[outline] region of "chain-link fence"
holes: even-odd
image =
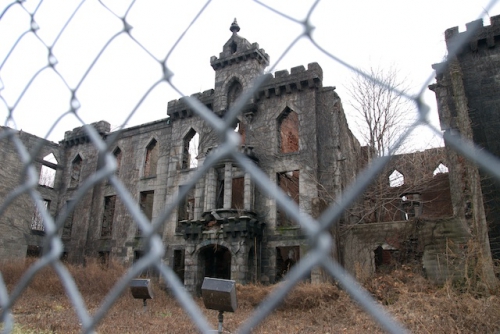
[[[64,213],[55,218],[51,217],[38,190],[39,179],[38,172],[34,165],[34,158],[41,147],[27,148],[13,131],[6,129],[0,133],[1,142],[10,141],[14,146],[23,165],[25,178],[1,202],[0,215],[21,195],[28,194],[37,208],[37,226],[43,221],[47,251],[25,274],[10,294],[0,275],[0,295],[1,317],[6,332],[11,332],[14,324],[12,309],[18,299],[36,273],[46,266],[52,266],[61,279],[82,325],[82,332],[91,333],[133,278],[147,268],[155,267],[193,322],[201,332],[208,332],[211,327],[172,269],[161,262],[166,247],[156,233],[161,225],[174,211],[180,202],[203,176],[222,159],[231,158],[249,174],[262,192],[275,199],[288,216],[298,222],[310,241],[311,249],[301,261],[291,269],[285,282],[277,287],[237,332],[248,333],[282,302],[289,291],[315,268],[320,267],[337,282],[388,332],[397,333],[405,332],[404,328],[390,317],[373,299],[332,257],[331,251],[334,241],[328,231],[343,213],[364,191],[384,168],[391,157],[383,156],[373,161],[368,168],[359,174],[355,182],[343,192],[342,198],[324,212],[318,220],[300,212],[298,207],[256,166],[238,149],[239,139],[234,130],[234,123],[244,107],[264,83],[267,76],[260,76],[252,83],[252,88],[244,92],[222,118],[217,117],[214,113],[196,99],[187,96],[184,100],[192,110],[217,132],[223,140],[218,149],[208,156],[176,198],[169,199],[163,211],[150,223],[138,206],[132,195],[115,173],[117,166],[116,156],[111,152],[111,140],[104,141],[94,127],[85,127],[86,133],[100,155],[101,167],[78,188]],[[148,245],[145,253],[115,285],[94,316],[90,316],[73,279],[60,259],[63,249],[60,233],[67,217],[88,190],[107,178],[141,231]],[[160,65],[161,79],[150,88],[165,82],[182,96],[184,96],[172,81],[173,70],[169,64],[169,58],[190,28],[194,25],[210,3],[210,0],[201,8],[170,50],[160,59],[149,53],[148,49],[132,36],[127,14],[137,4],[133,0],[124,15],[120,16],[108,11],[123,23],[122,29],[106,42],[99,53],[87,68],[77,84],[73,86],[66,84],[67,91],[71,97],[70,108],[52,126],[68,115],[76,117],[84,124],[79,115],[80,104],[76,95],[106,48],[116,42],[118,36],[127,38],[144,50]],[[60,42],[59,38],[77,16],[84,0],[67,17],[67,21],[51,45],[40,42],[48,56],[46,64],[33,74],[30,81],[14,103],[9,105],[2,96],[2,102],[9,111],[5,124],[12,126],[16,121],[16,111],[28,87],[41,71],[49,70],[65,82],[64,76],[58,71],[56,48]],[[455,136],[445,137],[447,145],[500,180],[500,163],[496,158]],[[283,57],[300,39],[307,39],[318,49],[334,61],[352,70],[357,70],[329,52],[312,37],[313,27],[309,20],[320,1],[316,1],[309,9],[305,19],[299,20],[285,15],[265,4],[261,4],[264,10],[284,17],[303,28],[303,32],[297,36],[279,58]],[[0,71],[25,38],[38,36],[37,12],[44,1],[34,8],[26,9],[23,1],[16,1],[5,7],[0,16],[0,20],[14,10],[24,10],[30,21],[30,28],[20,33],[17,40],[13,41],[10,51],[0,64]],[[401,143],[417,126],[424,125],[440,136],[442,132],[428,123],[427,118],[429,107],[422,102],[422,95],[434,78],[432,73],[417,96],[404,96],[413,101],[418,108],[418,119],[404,131],[390,151],[395,151]],[[133,116],[141,102],[150,92],[149,90],[124,120],[123,125]],[[451,59],[464,42],[462,41],[447,56]],[[3,25],[0,29],[10,29]],[[106,7],[100,0],[99,5]]]

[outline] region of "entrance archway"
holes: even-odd
[[[206,246],[199,251],[199,268],[201,269],[203,277],[207,277],[225,279],[231,279],[231,253],[228,248],[221,245],[214,244]]]

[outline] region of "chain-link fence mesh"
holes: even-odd
[[[218,162],[229,157],[233,159],[249,174],[263,192],[274,198],[286,213],[299,223],[311,242],[311,250],[289,273],[285,282],[277,287],[237,332],[248,333],[266,318],[284,299],[289,291],[315,268],[320,267],[335,280],[388,332],[398,333],[405,332],[404,328],[390,317],[373,299],[332,257],[331,251],[334,241],[329,233],[325,233],[340,218],[342,214],[377,177],[389,160],[389,156],[380,157],[358,176],[354,184],[344,191],[341,200],[326,210],[318,220],[300,212],[298,206],[293,202],[269,180],[268,176],[238,150],[239,139],[232,126],[245,105],[264,83],[266,77],[262,76],[253,81],[252,88],[241,95],[222,119],[218,117],[204,105],[194,98],[186,97],[185,102],[224,139],[216,151],[209,155],[177,197],[167,201],[166,208],[150,223],[124,184],[115,174],[117,163],[110,146],[113,140],[104,141],[93,126],[84,127],[88,136],[100,155],[101,167],[80,186],[65,211],[55,219],[51,217],[38,190],[39,179],[38,172],[33,163],[40,146],[29,150],[16,135],[17,131],[7,129],[0,134],[0,141],[10,141],[15,147],[24,168],[25,179],[1,201],[0,216],[14,200],[24,194],[28,194],[37,208],[36,219],[37,228],[43,220],[47,252],[28,270],[10,294],[0,275],[0,295],[1,317],[6,333],[13,329],[12,308],[35,274],[44,267],[51,266],[59,275],[82,325],[82,332],[91,333],[113,304],[128,286],[131,280],[147,268],[155,267],[193,322],[201,332],[208,332],[211,326],[171,268],[161,262],[166,247],[156,233],[161,225],[202,177]],[[60,259],[63,249],[60,232],[67,217],[88,190],[107,179],[114,188],[147,241],[147,251],[116,284],[95,314],[91,316],[73,279]],[[118,36],[124,36],[143,49],[160,65],[161,79],[151,89],[161,83],[167,83],[182,96],[181,92],[172,82],[173,69],[169,68],[169,57],[174,53],[179,42],[203,13],[210,1],[205,4],[163,58],[155,58],[131,33],[131,26],[127,20],[129,11],[137,3],[133,0],[123,16],[114,15],[123,23],[123,28],[108,40],[74,87],[66,84],[66,88],[71,98],[70,107],[66,113],[61,115],[58,121],[69,115],[76,117],[84,124],[78,113],[81,104],[76,97],[81,86],[107,47],[116,42]],[[64,76],[57,69],[57,55],[53,50],[58,46],[59,38],[75,18],[84,1],[68,17],[65,25],[51,45],[47,45],[39,39],[48,56],[46,64],[33,73],[30,81],[14,103],[9,105],[3,97],[1,98],[9,113],[5,125],[16,124],[16,110],[28,87],[42,71],[48,70],[65,81]],[[500,163],[498,159],[455,136],[444,138],[449,146],[500,180]],[[297,36],[279,58],[283,57],[300,39],[307,39],[319,50],[336,62],[354,71],[358,70],[329,52],[312,37],[313,26],[309,23],[319,1],[315,1],[304,19],[299,20],[285,15],[265,4],[261,4],[264,9],[285,17],[303,28],[303,32]],[[17,40],[12,43],[10,51],[0,64],[0,70],[25,38],[38,36],[37,12],[43,2],[33,9],[26,9],[23,1],[16,1],[8,5],[0,15],[0,20],[15,8],[25,10],[30,21],[30,28],[19,35]],[[427,118],[429,107],[422,102],[422,95],[434,77],[432,73],[417,96],[405,96],[418,106],[418,119],[404,131],[391,151],[396,150],[403,140],[419,125],[425,125],[440,136],[442,132],[428,123]],[[151,92],[148,91],[124,120],[123,125],[133,116],[141,102]],[[456,45],[456,49],[450,51],[449,58],[461,45]],[[10,29],[3,25],[0,29]],[[106,7],[100,0],[100,5]]]

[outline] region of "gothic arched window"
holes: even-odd
[[[198,167],[198,155],[199,139],[199,135],[194,129],[190,129],[184,138],[183,143],[182,169],[194,168]]]
[[[158,147],[156,139],[152,139],[146,148],[146,155],[144,165],[144,177],[151,177],[156,176],[157,171],[158,155]]]
[[[241,94],[243,90],[243,86],[239,82],[235,80],[229,87],[227,96],[227,100],[228,106],[227,104],[228,109],[230,108]]]
[[[278,119],[278,131],[279,149],[280,153],[284,153],[299,152],[299,123],[298,114],[292,110],[287,107],[283,112]]]

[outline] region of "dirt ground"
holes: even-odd
[[[500,297],[497,292],[487,295],[461,291],[450,285],[436,287],[410,268],[403,267],[386,274],[380,274],[366,283],[365,287],[379,303],[412,333],[495,333],[500,331]],[[253,329],[253,333],[383,333],[380,327],[354,303],[346,293],[334,284],[301,284],[294,289],[278,309],[271,313],[259,327]],[[15,333],[79,333],[81,329],[78,318],[57,277],[51,269],[46,269],[38,274],[14,305]],[[117,301],[97,327],[97,333],[198,333],[188,316],[169,293],[154,285],[155,298],[148,301],[147,308],[143,308],[142,301],[133,299],[129,291],[125,291],[122,297]],[[68,266],[91,314],[98,309],[110,288],[125,269],[115,265],[109,268],[103,268],[97,264],[91,264],[84,268]],[[224,333],[234,333],[255,310],[263,299],[276,286],[262,286],[249,285],[237,287],[238,310],[234,313],[224,313]],[[25,269],[22,265],[11,264],[0,268],[4,279],[10,290]],[[213,328],[217,328],[217,311],[205,309],[200,298],[196,302]]]

